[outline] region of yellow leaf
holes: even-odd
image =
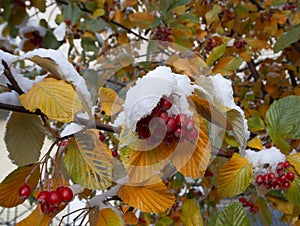
[[[243,192],[250,184],[253,179],[253,175],[252,166],[253,165],[249,164],[247,159],[242,157],[238,154],[234,154],[230,160],[220,169],[217,181],[218,187],[220,194],[224,197],[233,197]]]
[[[33,192],[39,180],[40,173],[39,168],[40,167],[35,165],[37,164],[33,164],[31,165],[25,166],[18,168],[11,173],[1,182],[0,187],[0,206],[8,208],[17,206],[18,205],[24,202],[24,200],[21,200],[18,194],[19,189],[25,182],[26,177],[32,172],[32,174],[29,178],[27,182],[31,189]],[[33,172],[31,171],[35,168]]]
[[[149,29],[151,28],[154,17],[148,12],[139,12],[131,14],[128,16],[130,21],[134,23],[139,27],[143,29]]]
[[[96,9],[93,13],[93,18],[96,18],[101,16],[105,14],[105,10],[103,8],[100,8]]]
[[[64,122],[69,122],[73,120],[73,115],[80,110],[82,106],[79,97],[75,91],[72,85],[62,80],[58,80],[53,78],[46,78],[41,81],[33,85],[33,86],[27,93],[20,96],[19,98],[24,107],[29,111],[34,112],[39,109],[50,119],[59,121]]]
[[[196,144],[191,143],[186,141],[181,142],[183,143],[178,143],[174,152],[171,157],[172,162],[176,168],[178,170],[184,175],[193,178],[198,178],[203,177],[204,173],[208,166],[211,154],[210,143],[206,131],[205,133],[204,128],[199,130],[199,136]]]
[[[30,0],[31,4],[38,9],[40,10],[38,11],[45,12],[46,8],[46,0]]]
[[[122,111],[124,101],[118,97],[117,93],[113,90],[109,88],[107,88],[102,87],[99,91],[99,97],[101,106],[101,110],[105,112],[105,114],[109,115],[113,115],[121,111]]]
[[[201,214],[200,209],[196,203],[197,202],[193,199],[189,199],[183,203],[182,209],[182,213],[181,218],[185,225],[191,226],[195,225],[196,226],[203,226],[203,220]]]
[[[286,214],[291,215],[293,214],[294,204],[290,202],[288,202],[282,199],[272,196],[268,195],[270,196],[267,196],[269,200],[275,204],[277,209],[283,213]]]
[[[291,165],[295,167],[296,172],[300,175],[300,153],[296,153],[296,154],[287,155],[286,158],[290,163]]]
[[[123,226],[123,223],[120,217],[113,209],[109,208],[105,208],[99,211],[99,217],[96,226]]]
[[[45,214],[41,212],[40,206],[37,206],[33,212],[27,217],[15,225],[18,226],[26,226],[30,225],[41,226],[49,225],[51,221],[55,216],[56,214],[53,213],[49,214]]]
[[[205,99],[199,97],[195,95],[191,95],[190,97],[192,101],[191,105],[193,106],[193,103],[195,107],[197,112],[204,118],[210,122],[211,122],[221,127],[221,128],[228,129],[228,130],[232,129],[232,126],[224,115],[211,103]]]
[[[248,147],[256,149],[261,150],[263,149],[263,145],[260,139],[256,136],[257,137],[255,137],[249,141],[248,142]]]
[[[166,187],[162,182],[157,183],[149,185],[141,186],[135,186],[123,185],[120,189],[118,193],[119,197],[123,200],[123,202],[141,210],[145,212],[163,212],[169,208],[174,204],[175,200],[174,196]]]
[[[128,211],[124,214],[123,219],[126,225],[128,224],[132,224],[134,225],[138,223],[138,220],[135,214],[131,211]]]
[[[81,185],[86,188],[91,189],[105,189],[111,185],[112,173],[112,166],[113,168],[111,152],[106,145],[101,142],[98,137],[98,131],[95,129],[89,129],[85,132],[77,135],[76,139],[71,139],[68,144],[68,149],[64,159],[66,167],[73,181]]]
[[[136,5],[138,2],[138,0],[125,0],[123,3],[123,7],[127,7]]]
[[[121,159],[124,166],[128,174],[129,179],[130,183],[138,184],[146,181],[153,177],[153,176],[158,175],[159,171],[163,169],[167,162],[170,154],[172,150],[168,145],[168,147],[161,143],[157,148],[147,151],[141,151],[135,150],[128,148],[124,148],[120,150],[121,154]]]

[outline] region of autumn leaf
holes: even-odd
[[[263,149],[263,145],[261,140],[257,137],[257,136],[253,138],[249,141],[248,142],[248,147],[255,149],[261,150]]]
[[[49,214],[45,214],[41,211],[40,206],[37,206],[31,214],[27,217],[21,221],[16,224],[16,226],[26,226],[31,225],[42,226],[49,225],[56,214],[54,213]]]
[[[300,201],[300,191],[299,193],[300,187],[300,178],[297,174],[294,181],[292,181],[290,186],[289,189],[287,189],[285,193],[288,200],[288,201],[297,205],[299,205]]]
[[[178,170],[184,175],[193,178],[198,178],[203,177],[204,173],[208,166],[211,154],[210,143],[208,139],[208,136],[204,128],[200,128],[198,132],[199,132],[199,136],[196,144],[185,141],[178,143],[174,152],[171,157],[172,162],[176,168]]]
[[[72,85],[62,80],[58,80],[50,77],[48,77],[37,83],[25,94],[21,95],[19,98],[24,107],[29,111],[34,112],[39,109],[50,119],[59,121],[64,122],[68,122],[72,121],[75,114],[80,110],[82,106],[79,97],[75,91]]]
[[[81,134],[80,133],[76,139],[71,139],[68,144],[68,148],[64,159],[66,167],[70,175],[74,182],[79,184],[89,189],[105,189],[111,185],[112,173],[112,158],[110,150],[99,140],[97,130],[90,129],[85,132]]]
[[[15,165],[22,166],[30,164],[38,161],[40,156],[40,152],[42,148],[44,142],[45,136],[45,130],[42,124],[40,117],[36,115],[25,114],[16,112],[13,112],[9,117],[6,127],[6,131],[4,139],[9,153],[9,157]]]
[[[14,207],[24,202],[26,200],[21,200],[18,193],[19,188],[25,183],[25,180],[30,173],[32,173],[29,178],[27,182],[27,183],[33,192],[39,180],[40,173],[39,168],[40,167],[35,164],[31,164],[33,165],[29,165],[18,168],[12,172],[1,182],[0,187],[0,206],[7,208]]]
[[[119,197],[123,200],[123,202],[130,205],[135,208],[137,208],[145,212],[163,212],[172,206],[175,200],[174,196],[166,187],[162,182],[141,186],[137,186],[123,185],[120,189],[118,193]]]
[[[135,214],[131,211],[126,211],[123,217],[123,219],[126,225],[127,224],[134,224],[134,225],[138,223],[138,219]]]
[[[230,160],[224,165],[222,167],[219,172],[217,184],[221,195],[224,197],[233,197],[241,193],[249,186],[253,179],[253,174],[252,167],[249,163],[247,159],[242,157],[238,154],[234,154]]]
[[[197,96],[198,95],[191,95],[190,97],[192,101],[191,105],[193,106],[194,105],[198,114],[199,114],[204,118],[210,122],[211,122],[221,127],[222,128],[230,130],[232,127],[230,123],[224,115],[211,103],[207,100]]]
[[[242,58],[238,57],[223,57],[219,59],[219,60],[216,64],[213,69],[213,73],[215,74],[220,73],[223,75],[230,75],[242,64],[243,60]]]
[[[297,154],[291,154],[286,156],[286,158],[290,163],[291,165],[295,167],[296,172],[300,175],[300,153],[295,153]]]
[[[285,214],[292,215],[294,207],[294,203],[286,201],[285,199],[269,195],[267,197],[269,201],[270,201],[275,204],[276,208],[280,211]]]
[[[221,57],[222,57],[225,52],[226,48],[226,44],[221,44],[223,45],[220,45],[214,48],[208,57],[206,63],[209,66],[211,66],[215,61]]]
[[[117,93],[113,90],[109,88],[102,87],[99,91],[99,96],[101,108],[101,111],[103,111],[108,115],[114,115],[119,112],[122,111],[124,101],[118,97]]]
[[[98,208],[94,208],[94,209],[90,211],[89,216],[89,221],[91,226],[124,226],[123,221],[117,213],[113,209],[109,208],[104,208],[100,210]]]
[[[185,225],[194,225],[201,226],[203,225],[203,221],[200,210],[199,206],[197,205],[195,200],[193,199],[189,199],[183,203],[182,208],[182,213],[181,218]]]
[[[147,29],[151,28],[152,23],[154,18],[153,17],[149,12],[138,12],[136,13],[131,14],[127,17],[129,17],[129,20],[137,26],[143,29]]]

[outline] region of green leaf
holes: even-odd
[[[203,221],[200,210],[199,206],[197,205],[195,200],[193,199],[189,199],[183,203],[182,209],[182,213],[181,218],[185,225],[195,225],[199,226],[203,225]]]
[[[300,139],[300,118],[299,114],[300,110],[300,96],[289,96],[274,102],[270,107],[266,113],[265,119],[267,132],[268,132],[275,145],[279,147],[285,154],[290,150],[290,145],[285,139]]]
[[[102,30],[107,27],[107,23],[103,21],[103,20],[99,18],[99,19],[95,20],[97,19],[88,19],[83,23],[79,26],[83,29],[85,28],[93,32],[98,32]]]
[[[274,52],[276,53],[282,50],[286,47],[296,42],[300,39],[300,25],[297,25],[286,32],[277,40],[274,46]]]
[[[5,139],[6,145],[9,152],[9,157],[15,165],[22,166],[27,165],[38,161],[40,155],[40,151],[43,145],[44,140],[45,136],[45,131],[39,116],[15,112],[10,115],[8,122],[6,126],[6,130]]]
[[[43,39],[43,45],[45,48],[54,49],[58,49],[61,45],[64,42],[57,41],[57,40],[51,31],[47,31],[46,34]]]
[[[217,181],[217,186],[222,197],[234,197],[239,194],[246,190],[247,188],[251,183],[253,179],[253,175],[252,166],[248,161],[247,158],[241,157],[240,154],[234,154],[230,160],[224,165],[220,169]]]
[[[159,220],[155,225],[156,226],[170,226],[174,223],[173,222],[172,218],[168,216],[165,216]]]
[[[265,129],[265,125],[263,120],[259,117],[252,117],[247,119],[248,123],[249,130],[253,132],[257,132]]]
[[[68,4],[64,7],[63,14],[65,18],[65,19],[69,19],[71,21],[71,25],[74,26],[78,21],[81,16],[81,11],[78,6],[74,3],[72,4]]]
[[[299,205],[300,201],[300,178],[296,173],[295,178],[295,179],[291,184],[289,188],[285,193],[288,200],[288,201],[297,205]]]
[[[234,203],[232,203],[217,214],[210,220],[208,225],[211,226],[220,226],[229,225],[240,226],[251,225],[250,219],[249,219],[245,210],[240,203],[232,202]]]
[[[222,12],[222,7],[216,4],[215,4],[211,10],[205,14],[205,17],[208,25],[212,24],[214,22],[219,19],[218,14]]]
[[[90,129],[76,136],[76,142],[74,138],[70,140],[68,144],[68,148],[64,159],[66,167],[70,175],[74,182],[79,184],[86,188],[91,189],[105,189],[111,185],[112,173],[112,158],[110,154],[109,155],[110,150],[99,140],[98,135],[98,130]]]
[[[210,66],[218,59],[223,55],[226,49],[226,44],[221,44],[223,45],[220,45],[214,48],[208,58],[206,62],[207,65]]]
[[[173,9],[179,6],[185,5],[190,3],[192,1],[190,0],[162,0],[160,4],[160,7],[161,15],[164,15],[171,11]]]
[[[181,15],[178,19],[178,21],[183,20],[187,20],[194,23],[199,23],[199,17],[192,13],[188,13],[190,12],[186,13],[185,13]]]
[[[272,223],[272,214],[268,207],[268,204],[265,199],[264,199],[260,197],[256,200],[256,204],[259,208],[259,212],[258,213],[260,217],[263,224],[264,225],[266,226],[270,226]]]
[[[230,75],[242,64],[243,60],[241,57],[223,57],[217,62],[213,69],[213,71],[215,74],[220,73],[223,75]]]

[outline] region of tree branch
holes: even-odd
[[[297,82],[295,76],[295,74],[293,70],[288,70],[288,71],[291,81],[292,86],[295,87],[297,86]]]
[[[4,67],[4,74],[7,78],[11,84],[7,84],[9,88],[15,91],[20,95],[24,94],[24,92],[20,87],[12,74],[8,65],[3,59],[2,62],[2,63]]]
[[[247,62],[247,64],[252,76],[253,76],[253,77],[256,82],[259,78],[260,77],[256,69],[256,67],[254,61],[253,62],[252,58],[250,62]]]
[[[264,10],[264,8],[255,0],[250,0],[251,3],[257,6],[257,7],[259,11]]]

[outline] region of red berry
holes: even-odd
[[[281,185],[279,184],[277,184],[273,186],[274,190],[280,190],[281,189]]]
[[[169,118],[168,113],[165,111],[164,111],[160,113],[159,117],[162,119],[163,119],[164,122],[167,122]]]
[[[170,116],[166,124],[168,131],[174,131],[176,129],[177,125],[176,119],[175,118],[171,116],[171,118]]]
[[[204,177],[213,177],[214,174],[213,173],[209,171],[205,171]]]
[[[185,114],[178,114],[176,117],[176,119],[177,125],[184,126],[186,124],[187,120],[187,118]]]
[[[167,110],[169,110],[172,106],[172,99],[168,97],[167,98],[163,98],[160,102],[162,109]]]
[[[160,105],[158,105],[152,110],[151,115],[155,117],[159,116],[161,114],[162,110]]]
[[[178,127],[177,127],[174,132],[175,137],[179,138],[184,137],[184,130],[182,128]]]
[[[280,176],[279,179],[282,184],[283,185],[287,180],[287,176],[284,174]]]
[[[283,162],[279,162],[277,165],[276,170],[282,170],[284,167],[284,163]]]
[[[49,206],[50,208],[49,203],[45,202],[47,203],[42,203],[41,206],[41,211],[45,214],[49,214],[50,213]]]
[[[263,177],[263,181],[264,185],[268,185],[269,181],[268,179],[268,177],[269,179],[268,174],[265,174]]]
[[[290,162],[289,161],[285,161],[284,164],[284,168],[286,168],[290,167]]]
[[[244,203],[248,202],[247,201],[247,199],[243,197],[240,197],[239,200],[239,202]]]
[[[112,153],[112,154],[113,157],[117,157],[118,155],[118,151],[117,150],[113,150]]]
[[[65,20],[66,25],[70,25],[71,23],[72,22],[68,19]]]
[[[186,138],[187,136],[188,141],[193,142],[197,140],[198,136],[198,132],[195,128],[193,129],[187,133]]]
[[[195,124],[193,120],[191,119],[187,119],[186,126],[187,130],[192,130],[195,126]]]
[[[274,173],[272,172],[271,171],[268,175],[268,179],[269,183],[273,183],[276,177]]]
[[[245,205],[251,208],[255,207],[253,206],[255,205],[251,202],[247,202],[247,205]]]
[[[67,145],[68,145],[68,140],[66,139],[62,141],[60,145],[63,147]]]
[[[62,198],[59,192],[57,191],[50,191],[48,195],[48,201],[50,205],[51,206],[56,207],[62,202]]]
[[[172,218],[173,222],[174,220],[175,222],[180,220],[180,217],[178,216],[173,216]]]
[[[59,211],[58,206],[53,206],[49,205],[49,211],[52,213],[58,213]]]
[[[140,128],[137,132],[140,139],[145,139],[149,138],[151,134],[149,129],[144,128]]]
[[[38,194],[37,199],[38,203],[42,204],[47,202],[47,200],[49,192],[47,191],[42,191]]]
[[[255,181],[257,185],[261,185],[263,183],[264,179],[265,178],[261,175],[257,175],[256,180]]]
[[[293,181],[294,181],[295,177],[295,174],[292,172],[287,172],[286,176],[288,180]]]
[[[31,193],[31,189],[28,184],[23,184],[19,189],[18,193],[20,198],[23,200],[27,199],[29,197]]]
[[[279,177],[280,176],[284,174],[284,170],[282,169],[276,169],[276,171]]]
[[[59,187],[55,190],[60,194],[62,201],[66,202],[70,202],[73,198],[73,194],[72,190],[68,187]]]
[[[99,139],[102,141],[104,141],[106,137],[105,136],[102,132],[99,132]]]
[[[288,189],[290,187],[290,183],[287,181],[283,183],[282,186],[284,189]]]
[[[271,149],[272,145],[271,143],[267,143],[265,146],[265,148],[269,149],[270,147]]]

